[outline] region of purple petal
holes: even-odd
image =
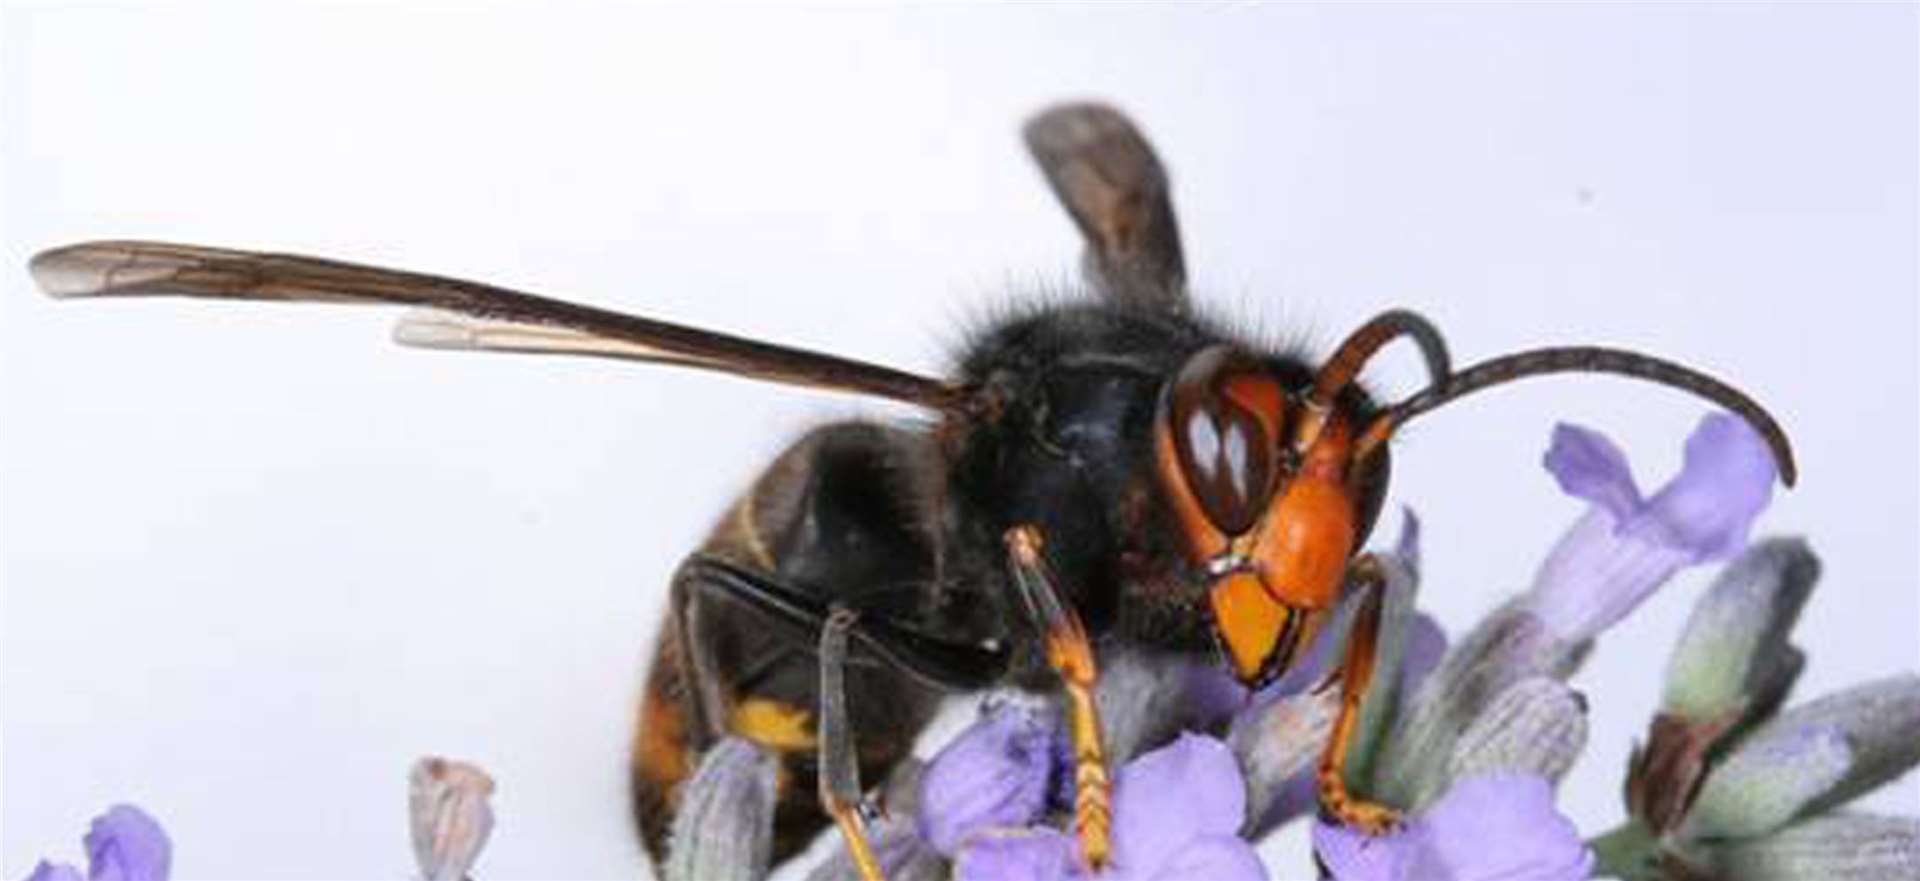
[[[1410,698],[1424,678],[1437,667],[1448,646],[1448,640],[1444,630],[1434,618],[1421,611],[1410,619],[1403,638],[1400,693],[1404,701]]]
[[[1416,878],[1525,879],[1532,881],[1587,879],[1595,859],[1570,821],[1555,811],[1550,785],[1542,778],[1530,775],[1495,774],[1461,779],[1419,819],[1426,826],[1425,846],[1406,867]]]
[[[1593,867],[1593,857],[1570,822],[1553,810],[1551,790],[1545,779],[1529,775],[1500,774],[1462,779],[1428,810],[1389,835],[1376,837],[1317,821],[1312,835],[1316,852],[1336,879],[1359,881],[1469,881],[1554,881],[1586,878]]]
[[[1187,664],[1184,669],[1184,683],[1183,710],[1190,723],[1188,727],[1196,730],[1213,729],[1222,721],[1228,720],[1248,706],[1251,694],[1224,665],[1210,662]]]
[[[1593,509],[1563,535],[1539,569],[1525,605],[1552,633],[1573,643],[1589,639],[1621,620],[1675,573],[1689,564],[1692,555],[1684,550],[1623,535],[1608,512]]]
[[[1421,522],[1413,509],[1409,506],[1402,506],[1403,517],[1402,528],[1396,542],[1394,554],[1400,558],[1408,570],[1417,574],[1420,568],[1420,548]]]
[[[1314,850],[1333,878],[1339,881],[1399,881],[1412,878],[1406,867],[1417,853],[1427,848],[1425,827],[1417,821],[1411,822],[1389,835],[1373,836],[1342,826],[1316,821],[1311,832]],[[1421,881],[1446,881],[1436,878]]]
[[[114,806],[94,820],[84,840],[89,857],[89,877],[95,881],[165,881],[170,871],[171,843],[157,822],[137,807],[123,804]]]
[[[1591,463],[1619,455],[1600,435],[1564,426],[1556,431],[1555,448],[1580,451],[1557,458],[1583,464],[1566,466],[1555,474],[1570,491],[1596,500],[1596,506],[1560,539],[1537,575],[1527,605],[1554,633],[1573,641],[1589,639],[1622,619],[1680,568],[1733,553],[1744,545],[1749,527],[1770,498],[1775,467],[1765,443],[1740,420],[1724,414],[1707,415],[1688,441],[1683,472],[1626,519],[1620,520],[1615,505],[1578,488],[1598,483],[1595,473],[1615,470],[1612,464],[1597,466]],[[1554,452],[1549,450],[1549,468],[1556,468]],[[1561,471],[1577,476],[1571,482]]]
[[[1056,726],[1051,744],[1051,766],[1057,773],[1052,773],[1041,815],[1072,811],[1077,797],[1077,789],[1073,771],[1075,764],[1075,754],[1070,734]]]
[[[1077,859],[1077,839],[1050,828],[1041,827],[1028,830],[991,830],[972,837],[957,852],[953,873],[954,881],[1047,881],[1086,877]]]
[[[1113,864],[1134,876],[1153,876],[1198,838],[1236,835],[1245,817],[1245,783],[1230,751],[1219,739],[1184,733],[1171,744],[1144,755],[1123,767],[1114,781]]]
[[[1324,682],[1332,671],[1336,662],[1335,651],[1343,646],[1343,638],[1350,625],[1354,603],[1348,603],[1337,607],[1288,669],[1273,682],[1253,694],[1241,712],[1270,704],[1274,701],[1312,689]]]
[[[942,853],[952,856],[969,836],[989,827],[1023,827],[1038,821],[1045,807],[1048,784],[1054,768],[1054,727],[1046,714],[1031,706],[1009,702],[989,707],[983,717],[942,750],[929,765],[921,781],[918,823],[921,836]]]
[[[1686,443],[1682,473],[1655,494],[1641,516],[1627,527],[1637,535],[1691,552],[1693,562],[1729,558],[1745,546],[1750,526],[1770,500],[1777,470],[1766,442],[1742,420],[1728,414],[1716,413],[1705,416]]]
[[[24,881],[85,881],[84,877],[77,868],[68,864],[57,864],[42,860],[36,866],[32,873]]]
[[[1612,514],[1615,522],[1626,522],[1641,508],[1641,497],[1624,454],[1608,438],[1594,430],[1563,423],[1555,427],[1549,449],[1543,458],[1543,464],[1554,476],[1564,492],[1589,501]]]
[[[1235,834],[1202,837],[1190,842],[1149,875],[1139,876],[1146,881],[1190,881],[1195,878],[1210,881],[1264,881],[1268,876],[1264,865],[1251,845]]]

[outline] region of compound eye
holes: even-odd
[[[1276,381],[1230,349],[1219,348],[1206,350],[1189,361],[1171,390],[1167,429],[1171,434],[1181,483],[1214,527],[1227,536],[1242,534],[1254,525],[1270,499],[1276,477],[1279,429],[1286,400]]]

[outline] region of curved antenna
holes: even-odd
[[[1492,359],[1462,370],[1443,385],[1432,386],[1383,411],[1373,419],[1354,446],[1353,461],[1358,462],[1380,448],[1399,427],[1415,417],[1475,392],[1528,377],[1560,373],[1606,373],[1640,379],[1690,392],[1738,414],[1764,438],[1771,451],[1783,484],[1792,488],[1798,475],[1790,443],[1782,427],[1762,406],[1741,391],[1717,379],[1677,363],[1634,352],[1601,347],[1577,346],[1544,348],[1520,352]]]
[[[1317,372],[1313,386],[1307,398],[1307,413],[1296,433],[1295,450],[1304,451],[1317,439],[1339,394],[1352,384],[1364,367],[1380,349],[1397,339],[1408,338],[1419,347],[1430,377],[1429,390],[1442,387],[1449,382],[1451,371],[1450,357],[1443,337],[1435,326],[1419,313],[1404,309],[1393,309],[1379,314],[1348,336]]]

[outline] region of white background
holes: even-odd
[[[762,462],[804,426],[886,406],[702,374],[596,362],[454,355],[395,348],[382,312],[167,301],[56,303],[34,293],[23,267],[33,250],[81,238],[133,236],[278,249],[457,274],[933,372],[993,303],[1071,279],[1079,244],[1020,150],[1016,124],[1048,100],[1104,95],[1140,118],[1171,165],[1193,276],[1206,302],[1324,349],[1377,309],[1408,305],[1439,322],[1462,362],[1532,345],[1583,341],[1645,348],[1739,381],[1782,417],[1802,456],[1802,488],[1780,495],[1759,531],[1810,534],[1827,571],[1797,634],[1812,656],[1799,697],[1917,667],[1918,574],[1915,7],[1436,7],[775,11],[290,8],[262,10],[8,8],[0,44],[5,246],[0,256],[4,625],[4,876],[23,876],[42,853],[76,858],[85,820],[117,799],[145,804],[175,835],[178,877],[394,878],[410,872],[402,779],[413,757],[434,751],[481,762],[497,776],[499,822],[481,877],[616,878],[643,872],[629,829],[623,778],[634,697],[670,570]],[[1425,420],[1399,444],[1394,497],[1426,518],[1427,602],[1455,634],[1526,581],[1550,542],[1580,511],[1536,465],[1556,418],[1604,428],[1657,485],[1704,406],[1672,391],[1603,379],[1567,379],[1491,393]],[[1624,756],[1652,712],[1668,648],[1708,572],[1684,576],[1606,639],[1577,682],[1593,699],[1593,739],[1563,791],[1564,810],[1590,835],[1618,821]],[[1265,851],[1279,876],[1309,875],[1298,834]],[[1869,800],[1880,810],[1920,811],[1920,784],[1912,779]],[[1376,374],[1389,391],[1414,388],[1413,358],[1396,352]]]

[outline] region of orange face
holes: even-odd
[[[1303,645],[1309,644],[1338,597],[1357,536],[1355,505],[1348,478],[1352,430],[1338,414],[1314,411],[1289,395],[1277,376],[1249,357],[1225,346],[1206,349],[1189,360],[1163,398],[1156,427],[1157,465],[1193,561],[1207,572],[1215,630],[1236,676],[1249,685],[1263,684],[1285,670]]]

